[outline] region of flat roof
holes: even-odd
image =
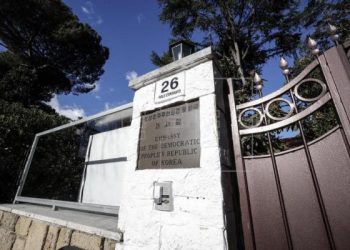
[[[91,120],[105,116],[114,113],[118,113],[120,119],[121,119],[133,116],[132,115],[133,102],[124,105],[113,108],[106,111],[101,112],[91,116],[86,117],[82,119],[70,122],[54,128],[37,133],[36,135],[39,136],[53,132],[69,127],[77,125]]]

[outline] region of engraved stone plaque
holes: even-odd
[[[163,109],[142,115],[141,120],[141,128],[138,152],[138,160],[137,169],[157,169],[180,168],[193,168],[200,167],[200,141],[199,106],[199,100]]]

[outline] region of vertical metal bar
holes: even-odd
[[[23,166],[23,169],[19,169],[19,171],[16,182],[16,183],[17,188],[20,184],[20,181],[22,177],[23,171],[24,173],[24,168],[26,164],[29,154],[31,149],[28,148],[25,152],[25,153],[21,162],[21,166]],[[17,190],[16,191],[17,193]]]
[[[345,146],[348,154],[350,157],[350,146],[347,140],[346,135],[342,126],[340,124],[340,130],[342,137],[344,141]]]
[[[301,121],[299,119],[298,124],[299,130],[301,135],[307,160],[310,172],[312,177],[313,185],[314,186],[318,202],[321,212],[323,221],[325,226],[328,239],[331,249],[335,249],[335,244],[333,236],[328,218],[324,203],[319,185],[317,178],[316,172],[314,167],[312,159],[308,145],[306,139]],[[293,91],[290,88],[290,93],[296,114],[299,113],[296,103]],[[286,77],[287,81],[289,81],[288,77]]]
[[[84,167],[82,177],[82,179],[79,192],[78,201],[80,203],[82,203],[83,194],[84,186],[85,186],[86,172],[88,163],[84,163]]]
[[[293,245],[291,237],[290,229],[287,216],[282,189],[277,165],[273,149],[272,142],[270,134],[270,132],[267,132],[269,147],[270,154],[272,162],[274,174],[275,179],[278,193],[279,201],[281,208],[283,221],[285,229],[285,231],[289,249],[293,249]],[[265,114],[263,118],[266,126],[267,124],[268,126],[267,121]],[[265,110],[264,104],[260,104],[263,111]],[[262,94],[261,90],[259,90],[259,96],[261,99],[262,95]]]
[[[25,166],[17,191],[13,203],[16,203],[16,197],[21,195],[29,170],[34,154],[39,138],[39,136],[37,135],[35,135],[33,143],[27,160]]]
[[[325,52],[326,53],[318,58],[321,68],[325,78],[336,109],[338,114],[339,119],[343,128],[347,143],[350,144],[350,98],[349,100],[350,92],[350,64],[342,47],[340,46],[337,48],[333,48]]]
[[[341,97],[341,93],[346,99],[350,96],[350,92],[349,88],[346,88],[346,84],[350,86],[350,76],[346,76],[350,71],[350,65],[346,58],[341,61],[343,69],[340,69],[339,65],[339,59],[334,67],[333,62],[339,53],[346,57],[344,50],[341,48],[337,49],[341,51],[335,54],[334,47],[326,52],[324,56],[320,56],[318,59],[323,73],[326,80],[329,91],[332,97],[333,102],[337,112],[340,123],[341,128],[340,130],[347,150],[350,156],[350,112],[347,112],[346,108],[350,109],[347,105],[344,105],[344,98]],[[338,83],[343,81],[347,82],[340,84]],[[341,85],[342,86],[337,86],[336,82]],[[328,53],[331,52],[331,55]]]
[[[84,166],[82,177],[80,188],[78,199],[78,202],[81,203],[82,203],[83,195],[85,184],[86,178],[86,174],[88,163],[89,159],[90,161],[91,146],[92,148],[93,135],[89,137],[89,140],[87,149],[87,153],[85,157],[85,161]]]
[[[228,96],[230,109],[231,122],[232,138],[237,178],[239,192],[239,196],[242,218],[243,235],[245,248],[246,250],[256,249],[254,233],[249,195],[245,166],[243,161],[241,149],[239,130],[237,121],[236,106],[235,102],[234,97],[233,83],[231,78],[228,78],[227,81],[229,92]]]

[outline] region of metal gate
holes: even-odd
[[[259,99],[238,105],[235,104],[232,80],[228,81],[233,143],[235,163],[238,186],[244,244],[245,249],[350,249],[350,151],[349,147],[350,137],[350,66],[344,46],[340,45],[326,51],[305,68],[300,74],[277,91]],[[332,104],[338,117],[338,125],[320,137],[311,141],[306,140],[302,121],[322,108],[327,104]],[[271,140],[271,131],[283,128],[292,124],[296,124],[300,132],[301,145],[289,150],[276,153],[273,148]],[[260,135],[266,135],[268,154],[245,156],[243,154],[241,139],[245,136]],[[270,106],[279,101],[283,101],[290,106],[290,112],[284,117],[277,117],[272,114]],[[321,90],[318,96],[310,99],[302,96],[299,89],[308,84],[318,84]],[[257,116],[255,125],[248,126],[242,122],[242,114],[248,111],[254,112]],[[309,76],[315,69],[319,69],[324,79],[315,79]],[[296,104],[300,100],[310,105],[300,110]],[[283,99],[285,94],[290,96],[290,100]]]

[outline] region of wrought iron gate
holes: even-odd
[[[350,245],[350,151],[349,147],[350,139],[350,64],[343,46],[337,46],[326,51],[304,69],[300,74],[277,91],[259,99],[238,105],[235,104],[233,84],[230,78],[228,82],[234,153],[244,242],[245,249],[349,249]],[[303,121],[328,104],[333,106],[338,117],[338,125],[320,137],[311,141],[307,140],[304,133]],[[271,131],[283,128],[295,124],[299,128],[301,145],[287,151],[277,152],[273,149]],[[266,136],[268,154],[244,156],[241,141],[243,136],[262,135]],[[277,117],[271,112],[270,107],[280,101],[285,102],[290,108],[285,117]],[[312,98],[306,98],[299,89],[309,84],[318,84],[320,91],[319,95]],[[251,125],[244,123],[243,118],[245,112],[254,112],[257,117],[255,124]],[[319,69],[324,79],[315,79],[309,76],[315,69]],[[307,104],[302,110],[298,105],[299,100]],[[291,99],[283,98],[287,94]]]

